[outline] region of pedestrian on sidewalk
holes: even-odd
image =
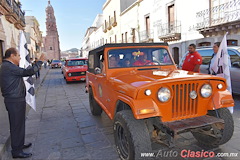
[[[43,63],[44,63],[44,67],[46,70],[47,66],[47,61],[45,59]],[[39,75],[40,75],[40,74],[39,73]]]
[[[12,150],[12,158],[27,158],[32,156],[32,154],[23,152],[23,149],[30,147],[31,143],[24,145],[25,137],[25,122],[26,102],[25,98],[26,94],[26,88],[23,79],[23,77],[31,76],[35,74],[40,68],[42,64],[44,59],[44,55],[42,54],[39,61],[30,68],[25,69],[19,67],[20,58],[20,54],[18,53],[17,49],[13,48],[6,49],[5,55],[0,71],[0,85],[6,108],[8,112],[10,127],[11,144]]]
[[[194,44],[190,44],[188,48],[189,53],[187,54],[182,66],[182,69],[187,71],[198,72],[199,74],[200,70],[200,66],[202,63],[202,58],[200,54],[196,51],[196,45]]]
[[[41,65],[40,68],[35,74],[36,79],[40,77],[40,73]],[[35,58],[34,64],[36,64],[38,62],[38,58]]]

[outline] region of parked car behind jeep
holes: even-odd
[[[91,113],[96,116],[100,116],[103,110],[107,114],[109,118],[114,120],[113,125],[114,135],[116,147],[120,158],[130,160],[142,158],[140,153],[152,153],[151,142],[153,141],[164,144],[174,148],[174,141],[178,134],[190,131],[199,143],[214,148],[229,141],[233,134],[234,126],[232,116],[227,107],[235,106],[231,93],[226,88],[226,82],[224,78],[210,75],[180,70],[177,69],[169,52],[168,44],[164,43],[126,43],[124,44],[107,44],[89,52],[87,77],[86,86],[89,93],[89,100]]]
[[[235,47],[231,46],[233,47],[228,47],[228,52],[230,56],[231,62],[231,66],[230,71],[232,88],[232,92],[236,94],[240,94],[240,85],[239,87],[240,79],[240,45],[239,47],[237,46]],[[211,58],[213,53],[213,49],[209,47],[205,48],[198,48],[196,49],[202,57],[203,61],[202,65],[200,67],[200,72],[203,73],[207,74],[208,73],[208,69]],[[182,58],[179,65],[180,67],[181,68],[187,54],[187,52]]]

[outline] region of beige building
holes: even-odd
[[[19,41],[19,35],[20,31],[24,29],[25,25],[25,22],[24,13],[21,9],[21,5],[20,3],[15,1],[16,0],[1,0],[0,3],[0,63],[2,63],[2,59],[4,55],[4,52],[7,48],[12,47],[17,47],[18,49]]]
[[[34,59],[34,58],[39,57],[42,52],[43,42],[42,37],[42,33],[39,28],[39,24],[37,20],[34,16],[25,16],[26,25],[25,29],[25,33],[28,45],[28,48],[30,52],[30,57]]]
[[[103,6],[103,33],[94,34],[98,30],[96,29],[91,31],[91,35],[96,39],[103,38],[104,43],[129,43],[136,42],[134,43],[143,42],[168,42],[170,46],[170,50],[176,63],[178,64],[181,58],[186,52],[189,44],[194,43],[199,47],[202,46],[212,46],[214,42],[220,42],[226,32],[228,32],[227,39],[228,45],[240,45],[240,28],[239,30],[240,22],[240,5],[239,0],[162,0],[107,0]],[[86,46],[86,42],[88,42],[87,46],[93,46],[91,41],[84,41],[81,45]],[[97,36],[101,34],[101,38]],[[87,54],[88,50],[84,53]]]

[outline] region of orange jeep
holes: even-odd
[[[96,116],[100,116],[103,109],[110,119],[114,119],[113,129],[117,150],[121,159],[136,159],[141,158],[141,153],[147,153],[151,152],[151,141],[156,140],[173,148],[175,137],[181,133],[190,131],[197,140],[202,144],[213,147],[223,144],[229,141],[233,134],[234,127],[233,118],[227,107],[234,107],[234,102],[230,92],[226,88],[226,82],[224,78],[181,70],[178,70],[168,50],[168,44],[164,43],[128,43],[124,44],[107,44],[89,52],[87,78],[87,86],[86,88],[89,93],[89,101],[92,114]]]

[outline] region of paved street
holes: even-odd
[[[83,159],[96,160],[94,159],[114,160],[119,159],[115,149],[113,136],[112,121],[104,114],[100,117],[95,117],[91,115],[88,100],[88,94],[85,93],[84,82],[66,84],[61,73],[60,69],[50,69],[42,85],[38,90],[37,99],[37,112],[30,110],[27,118],[26,129],[26,142],[32,142],[33,146],[26,151],[34,153],[30,160],[43,160],[50,159],[48,160],[59,159],[63,160],[78,159]],[[201,148],[191,134],[187,133],[180,136],[178,140],[175,148],[170,149],[164,146],[153,143],[154,151],[156,153],[167,151],[174,151],[178,152],[178,156],[173,159],[181,159],[179,153],[184,149],[195,151],[209,150],[206,148]],[[239,139],[240,129],[240,98],[236,96],[235,98],[237,105],[237,110],[234,114],[235,126],[235,130],[234,135],[228,143],[212,150],[216,153],[220,152],[235,153],[240,154],[240,138]],[[10,148],[8,148],[8,154],[6,159],[10,159]],[[239,159],[240,155],[238,155],[238,158],[218,158],[220,159]],[[168,158],[162,158],[163,155],[155,159],[170,159]],[[219,159],[215,157],[214,160]]]

